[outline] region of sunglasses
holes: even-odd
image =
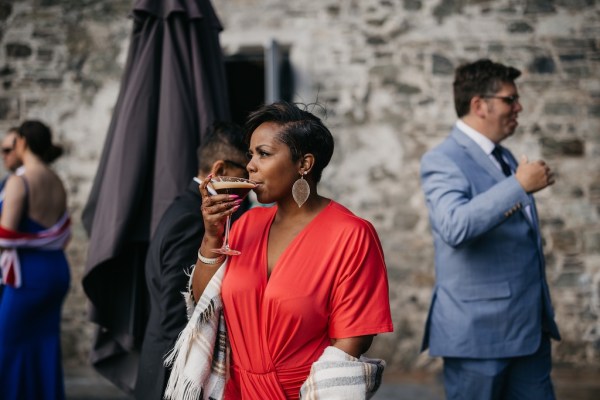
[[[484,95],[483,98],[496,98],[501,100],[506,104],[510,106],[512,106],[517,103],[519,102],[519,95],[504,96],[488,95]]]
[[[7,155],[13,151],[15,149],[11,147],[10,148],[8,147],[3,147],[2,149],[1,147],[2,154]]]

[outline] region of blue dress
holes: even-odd
[[[59,250],[18,249],[18,253],[21,266],[22,286],[18,288],[4,285],[0,299],[0,400],[53,400],[65,398],[60,343],[60,330],[61,308],[69,287],[70,279],[69,267],[64,252]],[[22,232],[37,232],[47,229],[26,216],[18,228]],[[0,212],[3,207],[0,200]]]

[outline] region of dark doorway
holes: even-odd
[[[266,97],[266,80],[271,79],[269,70],[266,65],[265,52],[261,49],[253,49],[225,57],[225,66],[227,78],[229,100],[232,120],[242,126],[248,114],[267,101]],[[282,100],[291,101],[293,96],[294,89],[292,68],[290,63],[288,50],[280,50],[278,57],[277,85],[278,98]]]
[[[262,54],[240,54],[225,58],[225,66],[227,78],[229,100],[232,120],[242,126],[249,112],[253,111],[265,102],[265,69],[264,58]]]

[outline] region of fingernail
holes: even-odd
[[[234,203],[239,205],[240,204],[244,201],[241,199],[237,199],[239,200],[235,200]]]
[[[237,205],[233,207],[232,210],[234,213],[238,208],[239,210],[240,205]]]
[[[239,198],[239,196],[234,194],[233,195],[229,195],[229,199],[232,200]]]

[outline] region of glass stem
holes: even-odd
[[[230,250],[228,240],[230,228],[230,223],[231,217],[227,215],[225,231],[224,243],[223,248],[227,250]]]

